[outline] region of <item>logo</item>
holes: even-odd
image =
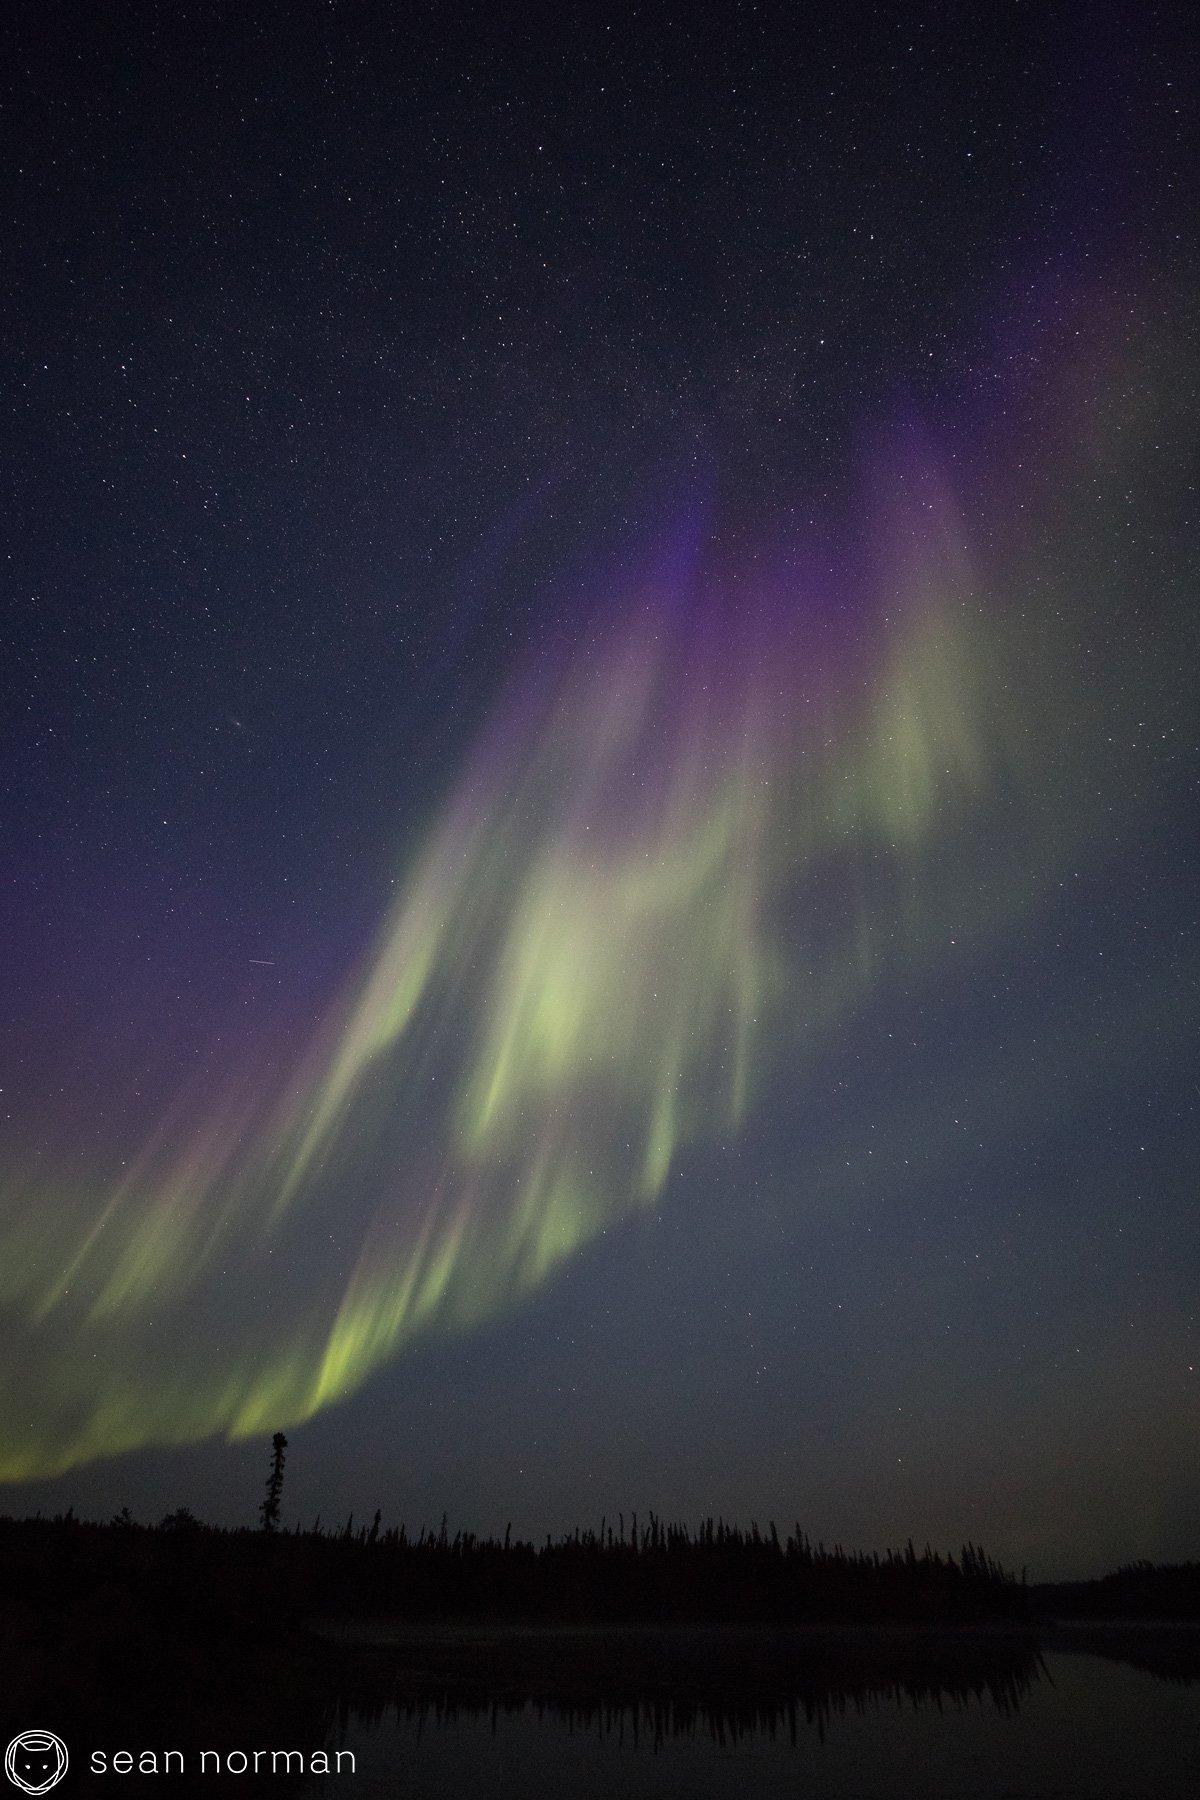
[[[68,1753],[65,1744],[52,1731],[32,1730],[18,1734],[8,1745],[5,1757],[5,1770],[10,1780],[29,1795],[42,1795],[55,1786],[68,1768]]]

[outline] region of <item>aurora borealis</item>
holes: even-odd
[[[397,263],[382,224],[330,217],[307,252],[303,196],[262,162],[211,248],[200,221],[221,184],[224,99],[194,98],[209,156],[194,201],[116,133],[106,154],[76,149],[74,205],[108,192],[115,210],[83,279],[99,298],[81,323],[68,276],[33,257],[18,286],[31,424],[16,496],[15,765],[9,808],[0,1243],[0,1473],[18,1496],[158,1492],[180,1449],[226,1502],[230,1470],[285,1428],[314,1505],[422,1470],[409,1501],[553,1518],[638,1497],[666,1508],[782,1509],[935,1536],[951,1514],[1007,1555],[1180,1554],[1196,1486],[1195,1265],[1195,855],[1183,823],[1194,798],[1196,276],[1163,217],[1084,226],[1065,175],[1047,226],[1019,228],[1033,177],[1013,171],[974,201],[946,177],[939,220],[898,176],[906,236],[860,208],[849,249],[828,199],[804,225],[814,179],[859,206],[850,127],[765,208],[779,244],[807,235],[824,277],[745,279],[738,327],[668,259],[635,350],[613,325],[646,269],[546,223],[528,193],[512,216],[535,245],[510,268],[483,213],[492,167],[448,126],[464,236],[452,252],[429,166],[368,174],[345,93],[301,166],[332,206],[347,184],[411,233]],[[1147,126],[1109,182],[1136,190],[1169,156],[1136,66],[1122,105]],[[142,215],[199,271],[199,305],[169,261],[123,261]],[[623,195],[658,193],[634,172],[601,175],[594,232],[620,235]],[[989,63],[1013,132],[1021,131],[1020,34]],[[716,230],[746,252],[736,195],[758,153],[740,148]],[[132,324],[106,284],[118,266],[157,298]],[[574,289],[523,297],[551,244]],[[566,102],[540,104],[562,169],[572,168]],[[789,117],[784,90],[752,59],[764,112]],[[691,149],[673,192],[702,182],[707,153]],[[897,291],[915,322],[911,339],[886,324]],[[850,114],[885,90],[851,76]],[[1042,168],[1065,168],[1065,113]],[[295,328],[280,337],[265,283]],[[930,80],[954,80],[953,42]]]

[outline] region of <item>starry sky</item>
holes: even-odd
[[[314,4],[15,8],[3,28],[0,704],[0,1507],[253,1521],[277,1428],[290,1435],[284,1517],[365,1515],[539,1534],[633,1511],[780,1521],[846,1544],[972,1540],[1043,1577],[1199,1554],[1197,896],[1197,36],[1180,9],[1126,5],[468,9]]]

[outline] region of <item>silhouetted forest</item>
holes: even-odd
[[[745,1530],[708,1518],[694,1531],[649,1515],[535,1544],[506,1534],[502,1541],[442,1527],[410,1536],[403,1526],[383,1529],[378,1512],[370,1524],[300,1530],[227,1530],[207,1527],[182,1508],[151,1529],[122,1514],[105,1526],[73,1519],[0,1520],[0,1575],[9,1607],[28,1607],[27,1626],[47,1611],[75,1610],[102,1589],[109,1618],[149,1609],[200,1622],[250,1610],[265,1630],[320,1615],[385,1615],[408,1618],[471,1617],[557,1622],[754,1623],[1019,1620],[1028,1614],[1025,1583],[969,1542],[956,1556],[908,1546],[878,1554],[812,1545],[798,1525],[784,1540],[773,1525]]]
[[[1143,1619],[1200,1621],[1200,1562],[1161,1566],[1141,1561],[1124,1565],[1101,1578],[1083,1582],[1040,1584],[1029,1589],[1031,1606],[1037,1613],[1065,1619]]]
[[[14,1717],[51,1720],[74,1743],[143,1742],[148,1721],[184,1752],[215,1742],[329,1743],[351,1718],[385,1710],[546,1707],[605,1729],[728,1733],[816,1726],[846,1705],[878,1700],[984,1702],[1013,1710],[1044,1673],[1040,1649],[1048,1644],[1115,1657],[1180,1681],[1200,1676],[1200,1634],[1195,1629],[1105,1622],[1200,1614],[1200,1564],[1169,1570],[1134,1564],[1100,1582],[1031,1588],[971,1543],[954,1556],[912,1546],[871,1555],[810,1542],[798,1525],[787,1536],[706,1519],[697,1529],[634,1517],[536,1544],[519,1538],[383,1527],[381,1519],[283,1531],[269,1503],[260,1530],[208,1528],[183,1507],[149,1527],[123,1512],[104,1525],[73,1518],[0,1519],[0,1676]],[[278,1445],[267,1500],[279,1499],[283,1453]]]
[[[909,1548],[880,1557],[812,1546],[798,1529],[787,1538],[708,1521],[694,1533],[651,1517],[535,1545],[513,1537],[382,1528],[379,1513],[368,1525],[281,1531],[269,1506],[260,1531],[211,1529],[182,1507],[151,1528],[122,1513],[106,1524],[58,1518],[0,1519],[0,1678],[15,1717],[52,1719],[71,1742],[138,1742],[151,1722],[184,1752],[218,1741],[324,1744],[351,1710],[395,1704],[615,1706],[634,1723],[648,1706],[659,1730],[706,1718],[721,1730],[818,1715],[843,1693],[978,1694],[1012,1705],[1032,1676],[1034,1649],[1027,1640],[963,1647],[853,1651],[844,1689],[809,1642],[756,1641],[751,1623],[835,1619],[849,1622],[1014,1619],[1024,1608],[1023,1586],[973,1546],[955,1558]],[[324,1618],[360,1623],[362,1636],[321,1637],[305,1627]],[[398,1621],[411,1636],[401,1647],[380,1645],[378,1619]],[[482,1636],[436,1624],[454,1617],[490,1621]]]

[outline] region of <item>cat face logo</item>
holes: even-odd
[[[53,1788],[67,1770],[68,1754],[65,1744],[54,1734],[47,1731],[33,1730],[18,1734],[8,1745],[5,1757],[5,1769],[10,1781],[30,1795],[41,1795]]]

